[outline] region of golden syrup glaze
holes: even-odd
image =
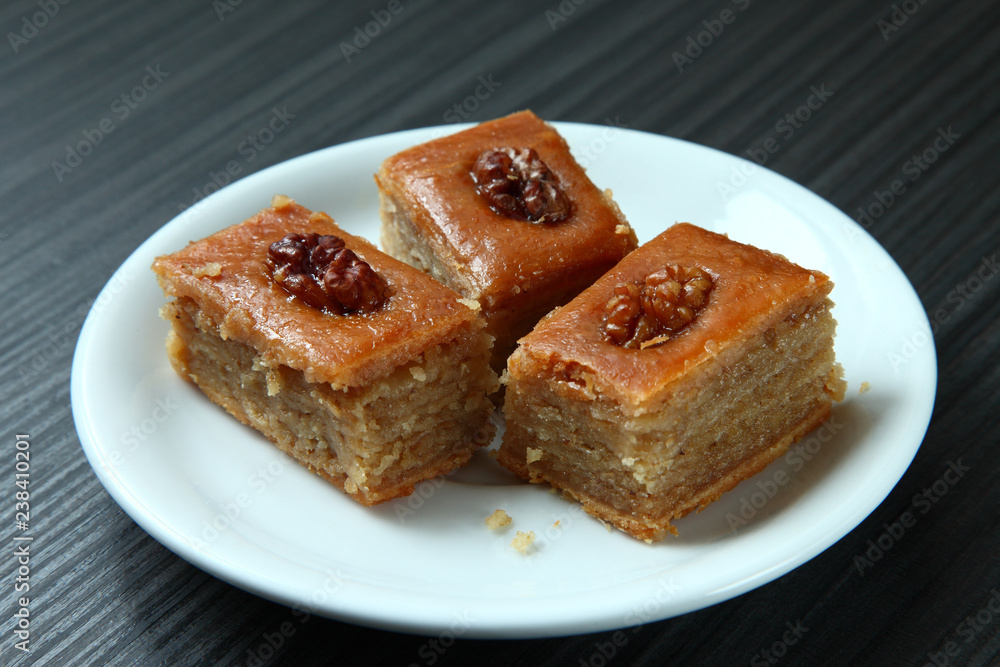
[[[776,254],[750,246],[687,223],[677,223],[643,245],[569,303],[546,316],[531,333],[519,340],[519,347],[510,363],[571,368],[576,375],[585,374],[600,392],[639,404],[698,366],[732,346],[759,335],[786,316],[824,299],[834,285],[822,272],[807,270]],[[714,285],[707,304],[688,327],[664,344],[642,350],[621,348],[605,339],[603,325],[605,306],[619,283],[642,279],[669,264],[702,268],[713,277]]]
[[[308,381],[329,383],[338,388],[362,385],[417,357],[430,346],[453,340],[479,324],[475,311],[460,301],[457,293],[419,271],[382,253],[365,239],[348,234],[324,213],[315,213],[287,199],[282,205],[265,209],[249,219],[194,242],[178,252],[156,258],[153,269],[168,296],[193,299],[218,327],[221,335],[253,346],[270,366],[281,364],[304,372]],[[265,265],[268,247],[288,233],[335,234],[387,281],[391,297],[376,312],[339,315],[326,313],[292,296],[272,280]]]
[[[381,188],[403,202],[413,223],[447,265],[462,273],[471,297],[479,299],[487,316],[508,307],[531,310],[534,302],[551,299],[551,291],[564,292],[568,283],[590,284],[636,246],[635,235],[624,218],[591,181],[572,156],[564,139],[549,125],[529,111],[522,111],[403,151],[385,160],[376,178]],[[573,214],[559,223],[532,223],[497,214],[477,191],[471,172],[477,157],[486,149],[534,147],[572,202]]]

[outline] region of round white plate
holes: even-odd
[[[346,229],[378,242],[377,192],[372,177],[383,159],[404,148],[464,127],[428,128],[375,137],[317,151],[243,178],[193,206],[145,241],[109,280],[81,330],[72,369],[72,406],[80,440],[93,469],[110,494],[141,527],[181,557],[236,586],[290,606],[298,620],[314,614],[392,630],[471,637],[528,637],[590,632],[637,625],[702,608],[761,586],[817,555],[859,524],[888,494],[915,455],[929,422],[936,385],[936,361],[928,320],[910,284],[892,259],[865,231],[830,204],[795,183],[743,159],[679,140],[611,127],[555,123],[597,185],[610,189],[643,242],[677,221],[687,221],[779,253],[833,277],[838,325],[836,351],[849,383],[848,398],[836,408],[832,420],[791,449],[788,454],[702,512],[677,521],[679,536],[650,546],[604,526],[541,485],[526,485],[500,470],[482,453],[453,477],[423,483],[412,497],[365,509],[282,454],[256,432],[240,424],[171,371],[163,349],[167,326],[156,314],[164,298],[149,268],[153,259],[246,218],[267,205],[275,192],[289,195],[310,209],[327,211]],[[492,533],[483,522],[498,507],[514,518],[512,526]],[[526,555],[508,546],[517,530],[534,532],[537,539]]]

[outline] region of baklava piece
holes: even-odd
[[[555,306],[565,304],[636,247],[636,236],[608,192],[602,192],[591,182],[556,130],[529,111],[524,111],[413,147],[385,160],[376,176],[381,198],[382,247],[391,255],[423,270],[466,297],[480,302],[489,333],[495,337],[493,366],[499,373],[519,338],[528,333],[537,321]]]
[[[488,363],[491,342],[474,307],[449,288],[381,252],[365,240],[343,232],[327,214],[312,212],[279,195],[268,210],[154,261],[153,268],[169,302],[160,313],[173,325],[167,340],[168,355],[175,370],[239,420],[261,432],[283,450],[366,506],[410,494],[418,482],[450,471],[466,462],[476,448],[490,442],[494,429],[489,419],[493,407],[487,397],[498,383]]]
[[[784,258],[688,224],[676,224],[634,252],[574,300],[550,314],[523,340],[509,361],[505,403],[506,431],[497,458],[501,464],[526,480],[547,482],[582,502],[586,511],[635,537],[655,542],[674,530],[670,522],[712,502],[743,479],[756,474],[829,416],[832,402],[843,398],[844,385],[833,347],[835,324],[828,296],[834,285],[826,275],[799,267]]]

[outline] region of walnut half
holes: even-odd
[[[359,311],[374,311],[381,307],[388,298],[388,288],[383,278],[367,263],[346,247],[344,241],[337,236],[308,233],[304,235],[291,233],[269,246],[266,265],[274,281],[286,290],[311,306],[335,314],[347,314]]]
[[[532,148],[515,149],[511,146],[483,151],[476,160],[471,172],[479,193],[496,213],[512,218],[537,223],[555,223],[570,216],[572,209],[571,202],[562,190],[558,179]]]
[[[619,284],[605,306],[604,335],[607,341],[619,346],[631,349],[642,349],[665,342],[691,324],[706,304],[714,283],[710,274],[700,268],[670,265],[649,275],[644,280]]]

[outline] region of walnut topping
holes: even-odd
[[[648,275],[645,280],[619,284],[605,306],[604,334],[607,341],[619,346],[632,349],[642,349],[665,342],[689,325],[705,305],[713,285],[712,277],[702,269],[669,265],[664,269]]]
[[[558,222],[568,217],[572,209],[571,203],[561,188],[558,178],[540,158],[534,149],[505,147],[485,151],[479,155],[473,166],[471,174],[477,186],[477,190],[496,213],[512,218],[536,223],[547,222]]]
[[[308,233],[304,235],[291,233],[270,245],[265,263],[276,283],[311,306],[336,314],[347,314],[357,311],[372,311],[381,307],[389,296],[385,280],[345,245],[344,241],[337,236]]]

